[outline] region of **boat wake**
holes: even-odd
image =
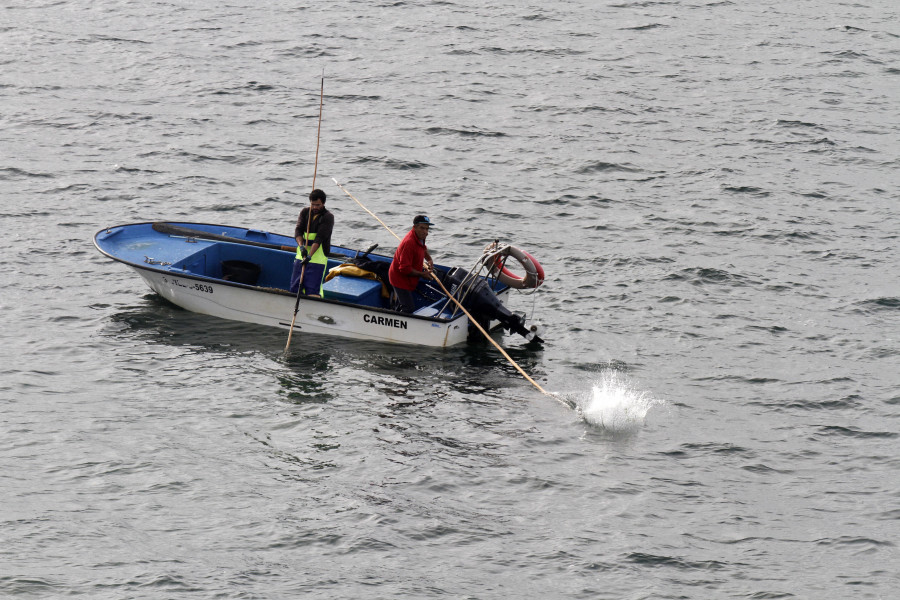
[[[576,409],[580,417],[588,424],[616,433],[628,433],[637,431],[643,426],[646,415],[652,407],[665,404],[665,402],[654,398],[647,392],[639,390],[616,370],[603,373],[601,380],[593,384],[592,392],[577,403]]]

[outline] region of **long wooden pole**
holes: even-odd
[[[469,319],[485,337],[519,372],[522,376],[539,390],[543,394],[553,398],[563,404],[568,406],[556,396],[546,391],[526,373],[492,337],[488,333],[468,311],[463,306],[455,297],[451,295],[437,276],[435,272],[431,271],[431,277],[436,281],[443,291]]]
[[[396,238],[400,241],[400,237],[389,228],[380,218],[367,208],[357,199],[351,194],[334,178],[332,178],[339,188],[343,191],[352,199],[362,208],[379,222],[383,226]]]
[[[320,85],[320,106],[317,133],[317,141],[312,184],[312,190],[316,189],[315,187],[319,149],[320,136],[322,120],[323,99],[324,93],[324,69],[323,72]]]
[[[218,234],[179,226],[164,222],[153,222],[152,229],[158,232],[165,233],[174,237],[181,237],[191,239],[205,239],[229,242],[239,244],[286,251],[296,252],[296,246],[279,245],[253,241],[229,236],[222,234]]]
[[[295,322],[299,309],[299,303],[303,288],[303,282],[305,274],[306,264],[301,265],[301,271],[293,315],[285,348],[286,354],[290,346],[293,331]],[[315,190],[315,184],[319,151],[320,137],[322,118],[322,114],[324,90],[324,72],[323,72],[320,89],[320,106],[317,131],[317,139],[313,178],[312,183],[312,190]],[[312,218],[312,207],[310,202],[307,218],[306,233],[303,240],[304,245],[309,236],[309,231]]]
[[[550,393],[545,390],[527,374],[489,334],[463,306],[456,298],[452,296],[437,276],[435,272],[431,271],[431,277],[436,281],[448,298],[449,298],[455,303],[491,344],[518,370],[520,374],[543,394],[551,397],[565,406],[570,407],[568,404],[555,395]],[[399,241],[402,239],[379,218],[348,192],[337,180],[333,178],[338,187],[378,221]]]

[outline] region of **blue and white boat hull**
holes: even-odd
[[[153,229],[153,223],[139,223],[103,229],[94,236],[94,243],[102,253],[133,268],[151,289],[170,302],[189,311],[221,318],[273,327],[290,328],[297,296],[287,290],[293,261],[292,238],[266,232],[208,224],[180,223],[173,225],[198,232],[196,237],[162,233]],[[448,347],[466,342],[469,334],[469,318],[444,297],[433,301],[426,297],[420,298],[420,305],[412,315],[390,310],[378,281],[340,275],[324,283],[324,296],[320,298],[301,296],[294,325],[294,331],[374,341],[440,347]],[[259,280],[252,284],[229,280],[223,273],[223,265],[236,260],[259,267]],[[359,251],[333,246],[328,269],[350,261]],[[508,295],[509,288],[504,287],[495,293],[501,300]],[[390,261],[390,257],[369,255],[377,260]],[[204,239],[208,234],[222,239]]]
[[[294,331],[374,341],[444,347],[456,345],[466,341],[468,333],[468,318],[461,314],[453,321],[441,323],[406,315],[381,313],[356,306],[350,306],[301,297],[294,325]],[[274,327],[290,328],[296,300],[294,296],[194,279],[168,273],[134,267],[149,287],[170,302],[189,311],[226,319]]]

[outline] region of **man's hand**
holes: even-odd
[[[305,260],[306,261],[308,261],[309,257],[309,252],[307,247],[305,246],[301,246],[300,248],[300,252],[301,258]]]

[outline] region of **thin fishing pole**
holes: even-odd
[[[324,91],[324,70],[321,78],[319,116],[318,120],[316,149],[312,185],[312,190],[315,190],[315,184],[319,151]],[[296,317],[298,313],[300,299],[303,288],[303,283],[306,267],[305,262],[301,266],[301,271],[293,315],[285,348],[286,354],[290,345]],[[312,201],[310,198],[310,205],[308,211],[305,235],[303,239],[304,245],[309,236],[309,231],[312,219]]]

